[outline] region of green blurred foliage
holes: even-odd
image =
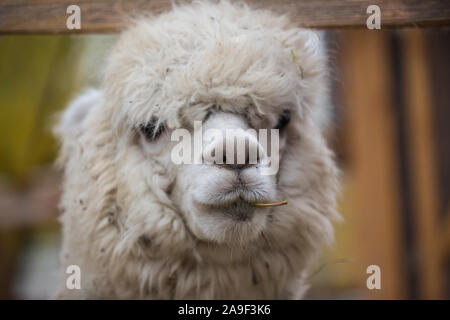
[[[53,163],[56,152],[56,143],[52,135],[51,129],[55,119],[54,114],[65,107],[69,99],[79,87],[77,72],[77,67],[83,48],[83,38],[64,36],[6,36],[0,38],[0,174],[12,180],[17,187],[26,187],[31,172],[34,168]]]

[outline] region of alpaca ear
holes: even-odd
[[[304,87],[309,89],[302,93],[302,105],[306,107],[309,111],[313,122],[324,132],[329,127],[332,120],[332,105],[329,94],[328,66],[325,42],[325,32],[323,31],[300,29],[292,29],[285,32],[281,39],[284,46],[289,53],[293,63],[297,65],[298,72]]]
[[[80,94],[70,103],[68,107],[64,112],[62,116],[61,120],[58,126],[59,132],[63,131],[68,134],[72,134],[76,136],[80,134],[82,129],[82,124],[88,113],[90,109],[96,105],[100,104],[103,98],[103,94],[100,90],[92,88],[88,88]]]
[[[75,98],[63,112],[53,129],[53,134],[61,144],[61,148],[60,155],[56,163],[58,166],[63,167],[69,157],[74,157],[74,152],[79,149],[79,139],[84,129],[83,124],[89,112],[93,107],[102,103],[103,97],[102,91],[90,88],[86,90]]]
[[[296,28],[289,30],[283,30],[284,34],[280,38],[285,46],[286,47],[290,47],[300,51],[299,53],[300,55],[302,51],[306,51],[310,54],[316,54],[321,55],[323,48],[325,32],[324,31]]]

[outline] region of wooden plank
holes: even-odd
[[[409,30],[404,36],[403,48],[405,65],[403,78],[405,85],[405,94],[407,122],[411,167],[413,198],[416,215],[416,233],[418,242],[419,264],[419,279],[421,288],[420,292],[421,298],[430,299],[436,299],[443,298],[442,287],[444,280],[441,268],[442,258],[440,254],[440,226],[438,216],[439,207],[438,196],[438,182],[436,169],[434,127],[432,116],[433,105],[431,96],[430,77],[428,70],[428,60],[426,51],[427,45],[421,30]]]
[[[345,109],[346,136],[349,164],[347,171],[354,179],[353,196],[356,200],[355,207],[357,214],[356,222],[358,233],[356,237],[363,266],[361,273],[361,287],[369,298],[392,299],[405,298],[405,289],[404,262],[402,256],[403,240],[401,228],[400,186],[397,153],[394,110],[391,97],[391,81],[389,51],[389,36],[387,32],[357,31],[343,32],[340,40],[342,83],[341,93]],[[381,270],[381,290],[370,290],[366,288],[366,268],[370,265],[379,265]]]
[[[22,0],[3,0],[0,4],[0,34],[59,33],[106,33],[117,32],[124,28],[128,17],[138,15],[145,12],[160,13],[170,8],[171,0]],[[381,28],[411,26],[450,26],[450,2],[446,0],[379,0],[375,2],[371,0],[306,0],[302,1],[290,0],[246,0],[248,4],[253,7],[271,9],[277,12],[290,14],[300,26],[315,28],[325,28],[366,27],[366,20],[369,16],[366,12],[368,5],[377,4],[381,9]],[[73,3],[81,7],[81,30],[68,30],[66,26],[66,8]]]

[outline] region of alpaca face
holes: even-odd
[[[195,236],[202,240],[228,244],[245,243],[258,237],[267,224],[267,220],[272,210],[255,206],[255,203],[279,202],[284,196],[278,188],[278,165],[286,144],[286,134],[290,118],[286,111],[263,118],[250,118],[242,114],[219,111],[212,109],[201,123],[201,127],[190,126],[182,129],[189,134],[184,136],[184,139],[190,138],[184,152],[192,151],[186,162],[181,164],[174,164],[174,153],[176,146],[172,140],[175,130],[166,130],[162,124],[150,134],[145,130],[141,130],[139,144],[147,157],[165,164],[168,171],[177,173],[171,185],[170,197],[182,213],[188,227]],[[256,132],[266,135],[269,141],[259,141]],[[199,138],[201,148],[195,148],[195,141]]]

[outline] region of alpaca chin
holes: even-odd
[[[197,213],[192,219],[192,229],[200,240],[221,244],[225,244],[229,246],[240,245],[244,245],[255,240],[260,236],[266,225],[267,221],[267,213],[263,212],[253,212],[256,211],[263,211],[259,209],[258,210],[250,209],[251,213],[250,215],[247,210],[245,213],[237,213],[238,209],[226,207],[211,209],[206,213]],[[245,219],[239,218],[235,218],[237,214],[245,215]]]

